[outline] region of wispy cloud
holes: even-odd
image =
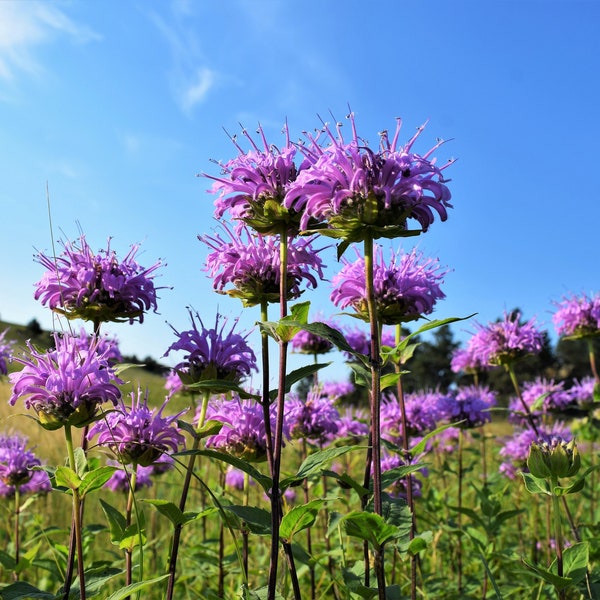
[[[50,42],[59,37],[66,37],[77,43],[85,43],[89,41],[100,39],[100,36],[88,27],[77,23],[70,18],[54,4],[34,1],[24,2],[12,2],[0,1],[0,78],[10,81],[14,80],[19,72],[25,72],[29,74],[36,74],[44,70],[36,54],[36,50],[41,46]]]
[[[172,93],[177,104],[184,113],[188,114],[205,99],[217,82],[218,78],[217,72],[209,67],[200,47],[200,43],[194,30],[185,25],[192,12],[191,4],[186,0],[176,0],[172,5],[172,14],[167,18],[152,12],[150,17],[167,44],[171,57],[171,69],[168,74]]]

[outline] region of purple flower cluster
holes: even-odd
[[[484,386],[471,385],[465,387],[459,388],[453,392],[440,397],[438,409],[439,409],[441,420],[450,423],[456,423],[459,428],[466,429],[476,428],[491,421],[491,416],[490,409],[496,405],[496,394],[488,388]]]
[[[106,482],[105,487],[114,492],[122,492],[129,493],[132,476],[132,472],[124,467],[117,461],[109,460],[106,465],[117,467],[110,479]],[[137,464],[136,469],[135,492],[147,487],[151,487],[153,484],[151,477],[153,470],[153,466],[144,466]]]
[[[231,400],[219,400],[209,403],[206,416],[207,421],[220,421],[223,425],[217,434],[209,436],[206,440],[206,447],[219,450],[249,461],[258,462],[267,459],[267,442],[263,409],[260,404],[252,400],[242,400],[237,395]],[[271,430],[275,430],[275,406],[273,405],[271,410],[270,419]],[[284,437],[289,438],[289,431],[284,424]]]
[[[14,341],[5,340],[8,329],[7,329],[0,333],[0,375],[8,375],[8,362],[12,354],[12,346],[14,345]]]
[[[600,334],[600,293],[589,298],[584,294],[581,296],[575,296],[565,297],[561,302],[556,303],[557,309],[552,318],[554,324],[557,332],[561,336],[573,336],[582,337]]]
[[[264,302],[280,302],[280,256],[278,240],[272,236],[265,236],[251,233],[247,227],[243,226],[233,232],[224,226],[228,239],[224,239],[220,234],[200,236],[200,239],[212,249],[206,260],[207,271],[214,281],[214,288],[217,292],[241,299],[245,306],[252,306]],[[298,299],[303,292],[302,285],[315,289],[319,279],[323,279],[323,265],[317,251],[313,246],[314,237],[299,239],[290,237],[288,241],[287,258],[287,300]]]
[[[64,252],[60,257],[45,256],[42,252],[37,257],[38,262],[47,269],[42,278],[36,285],[35,298],[53,310],[71,318],[79,318],[96,323],[112,321],[120,322],[125,321],[132,323],[136,320],[143,321],[144,313],[151,309],[156,311],[157,307],[156,289],[153,282],[154,272],[162,265],[160,261],[148,268],[142,268],[135,259],[139,246],[134,244],[121,262],[110,246],[110,238],[107,248],[95,255],[85,238],[82,234],[77,242],[63,242]]]
[[[291,343],[293,351],[297,353],[316,355],[325,354],[334,349],[333,343],[326,339],[306,330],[300,330],[294,337]],[[336,323],[331,320],[324,320],[319,314],[315,318],[315,322],[323,322],[333,328],[337,328]]]
[[[476,373],[483,370],[487,370],[491,366],[482,362],[482,357],[475,353],[475,348],[476,350],[475,336],[470,338],[466,348],[457,348],[453,353],[451,361],[451,368],[453,372],[457,373],[461,371],[468,373]]]
[[[400,251],[392,255],[389,265],[385,264],[381,247],[377,247],[373,267],[374,293],[378,316],[383,324],[396,324],[418,319],[433,312],[436,302],[445,297],[439,285],[447,271],[440,268],[438,259],[425,258],[415,248],[407,253]],[[352,263],[343,259],[344,266],[332,279],[333,290],[330,297],[333,303],[342,309],[353,308],[361,318],[368,321],[368,315],[365,270],[365,259],[360,256]]]
[[[0,497],[13,497],[18,488],[20,494],[31,493],[43,493],[51,491],[51,484],[47,473],[42,470],[32,470],[41,465],[40,459],[36,457],[32,450],[27,449],[27,438],[16,435],[0,435]]]
[[[511,479],[515,478],[518,472],[526,470],[526,464],[531,444],[535,442],[544,441],[550,442],[552,438],[559,437],[566,441],[570,441],[572,436],[567,426],[560,424],[555,424],[551,427],[540,425],[537,433],[532,429],[527,428],[516,431],[513,436],[505,441],[503,447],[499,450],[499,455],[505,459],[501,464],[499,468],[500,472]]]
[[[559,413],[576,402],[570,390],[565,390],[565,384],[563,381],[557,382],[551,379],[549,380],[542,377],[538,377],[533,381],[523,382],[521,394],[523,401],[530,410],[533,417],[539,418],[542,414],[553,413]],[[509,419],[510,422],[525,426],[528,421],[527,415],[523,413],[523,406],[519,398],[514,397],[510,400],[509,405],[510,414]]]
[[[121,395],[120,390],[114,383],[123,383],[115,374],[109,360],[110,352],[105,349],[103,353],[98,352],[98,341],[96,337],[89,338],[89,344],[86,348],[80,338],[67,335],[61,336],[54,333],[55,349],[41,354],[28,342],[29,356],[15,357],[14,360],[25,366],[21,371],[11,373],[9,377],[13,387],[9,401],[13,406],[19,398],[23,398],[27,409],[33,408],[37,414],[41,424],[48,429],[57,429],[63,426],[82,426],[94,419],[99,405],[110,401],[116,405]]]
[[[143,395],[142,390],[138,388],[137,393],[131,391],[131,407],[127,407],[122,401],[118,409],[107,413],[89,429],[89,439],[98,434],[97,444],[101,446],[107,446],[118,456],[121,461],[128,464],[132,463],[150,467],[162,455],[170,451],[175,453],[180,446],[184,444],[185,438],[178,430],[175,425],[177,419],[183,412],[167,417],[163,416],[163,410],[168,406],[168,397],[158,410],[150,408],[148,404],[148,394]]]
[[[257,370],[255,354],[246,341],[247,335],[242,335],[235,332],[236,320],[228,333],[224,333],[228,321],[224,318],[219,326],[221,315],[217,314],[214,327],[209,330],[205,327],[198,313],[195,314],[200,324],[200,330],[191,311],[189,311],[192,324],[192,329],[179,332],[173,328],[178,339],[169,347],[164,356],[168,355],[172,351],[181,351],[185,352],[184,360],[174,367],[179,374],[185,386],[198,382],[209,380],[223,380],[238,383]]]
[[[371,346],[370,333],[362,329],[354,327],[346,329],[343,333],[348,345],[356,352],[365,355],[370,355]],[[395,347],[396,343],[395,338],[395,332],[384,329],[382,333],[381,345],[384,346]],[[346,358],[351,361],[356,359],[352,354],[344,352]]]
[[[123,362],[123,358],[119,348],[118,340],[114,337],[112,338],[106,335],[102,335],[97,338],[97,352],[102,355],[112,364]],[[90,344],[93,336],[87,334],[84,328],[80,328],[79,336],[74,336],[75,341],[80,344],[82,350],[86,351]]]
[[[299,168],[295,165],[296,146],[290,142],[288,125],[284,126],[285,142],[284,146],[279,148],[267,142],[263,129],[259,126],[258,130],[262,143],[261,149],[244,128],[241,134],[250,142],[251,149],[247,152],[238,144],[236,138],[231,138],[238,151],[238,156],[221,165],[222,173],[220,177],[203,174],[214,181],[211,191],[220,195],[215,202],[215,215],[219,220],[227,211],[232,219],[244,222],[263,234],[279,233],[284,225],[288,231],[297,230],[298,218],[296,211],[283,208],[283,200],[290,186],[296,179]]]
[[[391,454],[385,450],[382,454],[381,467],[382,474],[398,467],[407,465],[406,461],[397,454]],[[389,490],[392,497],[402,498],[406,499],[407,495],[407,478],[404,477],[394,482]],[[412,494],[413,498],[421,496],[422,481],[413,474],[411,478]],[[424,476],[428,475],[427,469],[421,469],[417,472]],[[418,462],[418,457],[413,457],[413,463]]]
[[[327,147],[321,148],[314,142],[301,148],[309,163],[308,168],[302,169],[286,194],[284,205],[288,208],[302,214],[301,227],[306,230],[311,222],[327,223],[345,234],[346,239],[360,240],[361,230],[368,225],[379,235],[391,226],[395,227],[401,232],[407,229],[407,219],[415,219],[425,232],[433,222],[436,214],[444,221],[447,217],[447,209],[450,205],[450,192],[439,168],[429,158],[442,142],[422,156],[412,152],[412,146],[424,128],[402,147],[398,142],[401,125],[399,118],[393,140],[389,139],[386,131],[381,134],[379,151],[373,150],[357,134],[354,115],[349,114],[353,137],[348,143],[344,140],[339,123],[335,136],[326,124],[322,132],[331,140]]]
[[[406,418],[407,434],[412,437],[426,434],[434,430],[442,416],[440,408],[446,395],[441,392],[429,390],[424,390],[404,395]],[[395,395],[388,393],[382,402],[381,411],[381,437],[399,446],[402,442],[402,417],[400,405]]]
[[[534,319],[521,324],[521,312],[515,311],[511,313],[505,313],[502,320],[484,326],[477,324],[478,330],[469,342],[470,349],[475,359],[481,364],[495,366],[510,363],[529,354],[537,354],[542,350],[544,339],[542,332],[536,328]]]
[[[368,417],[364,411],[350,407],[346,407],[340,414],[337,422],[338,428],[336,432],[329,435],[327,439],[331,442],[341,439],[350,439],[354,444],[368,436],[369,432],[369,427],[367,423]]]
[[[321,388],[317,385],[310,389],[305,400],[293,397],[289,398],[286,404],[286,412],[285,416],[290,430],[291,437],[297,439],[305,439],[315,444],[322,444],[327,440],[338,433],[340,417],[338,410],[334,406],[335,399],[324,394]]]

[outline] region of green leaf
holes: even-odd
[[[260,396],[248,392],[237,384],[233,382],[220,379],[214,380],[207,380],[209,379],[190,384],[186,384],[186,388],[192,390],[196,390],[210,392],[216,394],[233,392],[239,395],[243,399],[252,399],[259,400]]]
[[[81,485],[82,481],[75,471],[68,467],[62,466],[56,467],[55,475],[56,485],[62,487],[74,490],[78,489]]]
[[[15,558],[3,550],[0,550],[0,565],[4,568],[10,571],[14,570],[16,566]]]
[[[79,489],[81,499],[88,493],[102,487],[111,477],[118,468],[111,466],[103,466],[86,473],[85,474]]]
[[[396,538],[398,534],[398,528],[385,522],[382,516],[369,512],[360,512],[356,511],[350,513],[344,517],[343,521],[346,532],[349,536],[358,538],[367,541],[374,549],[379,550],[387,542]]]
[[[125,528],[121,539],[118,545],[120,549],[130,550],[139,545],[144,545],[147,540],[145,530],[135,523]]]
[[[389,373],[382,376],[380,380],[380,390],[384,390],[390,387],[397,385],[400,379],[401,375],[400,373]]]
[[[324,470],[320,473],[323,475],[337,480],[340,486],[345,489],[353,489],[357,494],[359,498],[369,495],[370,491],[346,473],[339,474],[339,473],[329,470]]]
[[[306,504],[293,507],[283,518],[280,527],[280,535],[283,541],[291,543],[294,535],[302,530],[312,526],[316,520],[318,512],[326,501],[322,499],[318,499],[309,502]]]
[[[80,478],[83,478],[85,473],[88,471],[88,462],[87,457],[85,452],[82,447],[78,447],[74,449],[75,466],[75,470],[77,474]]]
[[[551,584],[558,590],[564,590],[572,584],[572,579],[567,577],[561,577],[549,570],[534,564],[522,558],[522,562],[538,577]]]
[[[126,518],[114,507],[106,502],[102,499],[100,499],[101,507],[108,521],[111,541],[115,545],[119,545],[126,527]]]
[[[530,473],[520,472],[523,478],[526,488],[530,493],[535,494],[539,494],[552,495],[549,485],[545,479],[541,479],[534,476]]]
[[[155,578],[135,583],[132,584],[120,589],[116,592],[110,595],[106,600],[123,600],[128,597],[133,593],[143,589],[147,588],[156,584],[164,580],[169,577],[169,574],[165,574]]]
[[[589,545],[585,542],[580,542],[568,547],[563,550],[563,569],[565,577],[569,577],[572,579],[573,585],[576,585],[585,578],[589,560]]]
[[[304,378],[309,377],[321,369],[330,365],[332,363],[318,363],[316,364],[310,364],[295,370],[286,375],[285,380],[285,392],[288,393],[293,385]],[[277,398],[279,390],[275,389],[269,392],[269,396],[272,401]]]
[[[323,468],[333,460],[351,451],[367,448],[365,446],[355,445],[350,446],[344,446],[328,448],[324,450],[317,451],[311,454],[304,460],[295,476],[292,480],[302,480],[315,474],[320,474]]]
[[[414,464],[399,466],[381,473],[381,484],[382,488],[386,488],[393,484],[397,481],[406,477],[407,475],[418,471],[424,467],[425,463],[414,463]]]
[[[446,424],[437,428],[433,431],[425,435],[411,450],[411,455],[416,456],[422,453],[426,450],[429,440],[450,427],[456,426],[456,423],[449,423],[451,424]]]
[[[239,517],[248,527],[253,534],[262,535],[271,535],[271,516],[270,512],[262,508],[249,506],[231,505],[227,506],[223,506],[224,509],[233,513]]]
[[[142,501],[155,507],[158,511],[161,514],[168,518],[174,526],[183,525],[188,522],[195,519],[197,517],[197,513],[183,513],[179,508],[179,507],[172,502],[166,500],[156,499],[145,499]]]
[[[44,599],[52,600],[55,598],[54,594],[42,591],[28,583],[20,581],[0,589],[0,597],[4,600]]]
[[[272,486],[272,481],[270,477],[264,475],[248,462],[238,458],[229,454],[207,449],[200,449],[196,450],[188,450],[176,453],[175,456],[197,455],[206,456],[229,464],[247,473],[257,482],[263,487],[264,491],[268,492]]]

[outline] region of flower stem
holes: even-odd
[[[508,363],[504,365],[509,375],[517,396],[523,408],[527,418],[529,425],[534,432],[539,438],[539,431],[532,414],[522,395],[517,377],[512,364]]]
[[[16,567],[17,567],[19,562],[20,548],[20,533],[19,529],[20,521],[20,498],[19,487],[18,484],[15,488],[15,493],[14,500],[15,504],[14,513],[14,530],[15,562],[15,570],[13,573],[13,577],[16,582],[18,579],[18,575]]]
[[[131,464],[132,472],[129,481],[129,489],[126,507],[126,512],[125,516],[126,520],[126,527],[131,526],[131,516],[134,498],[134,495],[137,482],[137,465],[135,462]],[[126,586],[132,584],[132,549],[130,548],[125,549],[126,567]],[[128,600],[129,597],[125,599]]]
[[[366,232],[364,242],[365,284],[366,298],[370,324],[371,344],[370,352],[371,380],[371,416],[373,499],[373,507],[374,513],[381,516],[383,512],[382,501],[381,472],[381,446],[380,413],[381,396],[380,391],[381,364],[380,353],[380,331],[374,289],[374,246],[372,233]],[[379,600],[385,600],[384,547],[382,546],[375,550],[374,562],[375,572],[377,580]]]
[[[273,454],[272,485],[270,497],[271,503],[271,518],[272,528],[268,590],[267,600],[275,600],[278,563],[278,557],[280,537],[279,533],[282,514],[281,496],[279,487],[281,466],[281,456],[283,444],[283,429],[285,400],[288,341],[282,338],[279,342],[279,361],[277,407]],[[288,241],[286,228],[282,227],[280,234],[280,318],[287,316],[287,271]],[[300,600],[301,596],[291,545],[284,542],[283,546],[290,571],[295,600]]]
[[[596,364],[594,347],[593,342],[593,338],[589,337],[591,338],[587,338],[588,354],[589,356],[590,366],[594,379],[597,384],[600,384],[600,376],[598,372]]]
[[[84,559],[82,533],[81,506],[81,500],[77,489],[72,489],[73,503],[73,518],[72,525],[74,530],[77,558],[77,566],[80,589],[80,600],[86,600],[84,566]],[[67,425],[65,428],[65,437],[70,468],[76,472],[76,465],[73,444],[71,427]]]
[[[405,402],[401,375],[402,365],[398,362],[395,366],[395,371],[398,375],[397,390],[397,394],[401,415],[401,428],[402,446],[405,464],[407,465],[411,463],[411,455],[409,447],[409,441],[407,423],[406,407]],[[412,485],[412,476],[409,472],[406,477],[406,500],[411,513],[411,525],[409,533],[409,539],[412,540],[416,533],[416,528],[415,509]],[[411,600],[416,600],[417,594],[417,554],[411,555]],[[395,340],[397,346],[401,341],[401,327],[399,323],[396,327],[396,333]]]
[[[265,439],[268,468],[272,478],[273,472],[273,438],[271,428],[269,386],[270,382],[269,337],[266,332],[261,331],[261,346],[262,368],[262,393],[261,400],[265,429]],[[261,320],[263,323],[268,321],[268,300],[261,300]]]
[[[552,503],[553,523],[554,535],[555,539],[556,557],[557,574],[560,578],[564,576],[563,559],[563,545],[562,528],[560,508],[560,499],[556,494],[552,493]],[[553,491],[559,485],[557,477],[553,477],[551,480],[551,486]],[[566,598],[564,590],[558,590],[558,596],[559,600],[563,600]]]
[[[169,561],[169,576],[165,598],[167,600],[173,600],[178,552],[180,544],[182,528],[182,524],[175,525]],[[184,512],[188,494],[194,469],[196,454],[191,454],[189,458],[179,504],[180,511]],[[210,396],[210,391],[204,391],[200,415],[197,427],[199,429],[204,425],[204,421]],[[193,442],[192,451],[198,450],[200,445],[200,437],[196,435]]]

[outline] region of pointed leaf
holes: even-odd
[[[398,531],[397,527],[387,524],[381,516],[370,512],[357,512],[355,511],[345,516],[343,520],[346,532],[349,536],[358,538],[366,541],[375,549],[380,549],[387,542],[393,539],[397,536]]]
[[[568,547],[563,550],[563,569],[565,577],[569,577],[573,580],[573,584],[576,585],[585,578],[587,571],[589,559],[589,545],[585,542],[580,542]]]
[[[253,534],[262,535],[271,535],[271,513],[262,508],[249,506],[230,505],[222,507],[226,510],[230,511],[239,517],[239,519],[245,523]]]
[[[30,584],[22,581],[20,581],[0,589],[2,600],[44,599],[51,600],[55,598],[54,594],[42,591]]]
[[[311,376],[315,373],[331,364],[332,363],[318,363],[316,364],[310,364],[295,370],[286,375],[285,380],[285,392],[288,393],[293,385],[303,379]],[[279,390],[275,389],[269,392],[270,399],[273,400],[277,398]]]
[[[82,481],[75,471],[68,467],[62,466],[56,467],[55,475],[56,485],[58,486],[67,488],[73,490],[77,489],[81,486]]]
[[[534,494],[538,494],[553,495],[546,480],[538,478],[529,473],[524,472],[520,472],[523,478],[526,488],[530,493]]]
[[[135,583],[132,584],[120,589],[116,592],[110,595],[106,600],[123,600],[129,597],[133,593],[146,588],[154,585],[164,580],[169,577],[169,574],[165,574],[155,578]]]
[[[103,466],[88,472],[84,475],[82,483],[79,489],[80,495],[82,498],[88,493],[102,487],[111,477],[118,468],[111,466]]]
[[[304,460],[296,474],[295,479],[301,480],[310,476],[321,472],[321,470],[333,460],[349,452],[361,449],[363,450],[367,447],[358,445],[345,446],[334,447],[312,453]]]
[[[126,527],[126,518],[114,507],[101,499],[100,500],[101,507],[108,521],[111,540],[113,544],[118,545],[123,536],[123,533]]]
[[[177,505],[170,501],[158,499],[144,499],[143,502],[150,504],[156,508],[158,512],[168,518],[174,526],[182,525],[196,517],[196,514],[191,515],[182,512]]]
[[[318,512],[326,501],[321,499],[311,501],[304,505],[296,506],[283,517],[280,527],[280,535],[283,541],[291,543],[294,535],[304,529],[311,527],[316,520]]]
[[[248,462],[238,458],[229,454],[207,449],[199,449],[197,450],[187,450],[176,453],[176,456],[196,455],[207,456],[214,459],[222,461],[235,467],[247,473],[257,482],[261,485],[267,493],[272,487],[272,481],[270,477],[264,475]]]

